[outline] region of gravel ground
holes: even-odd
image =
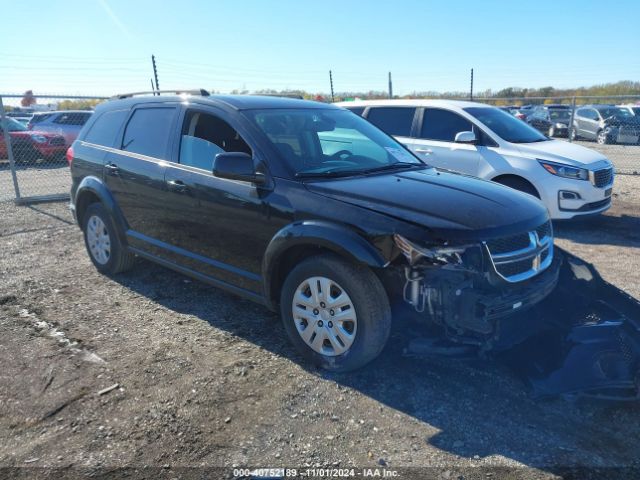
[[[398,469],[421,466],[400,478],[460,478],[503,478],[501,472],[516,478],[557,478],[567,467],[609,468],[598,475],[623,478],[617,467],[638,466],[640,405],[532,400],[520,380],[500,365],[486,360],[416,359],[403,356],[407,332],[395,332],[384,354],[366,369],[347,375],[328,374],[305,365],[289,345],[276,316],[251,303],[140,260],[132,272],[109,279],[97,273],[87,257],[80,232],[62,203],[20,207],[0,202],[0,425],[0,467],[24,467],[0,477],[36,476],[55,466],[58,477],[81,468],[94,473],[123,467],[154,468],[153,478],[183,467],[227,467],[223,475],[231,476],[231,467],[327,466]],[[586,221],[556,225],[558,244],[596,265],[606,279],[640,298],[640,176],[619,176],[615,189],[614,208],[606,215]],[[175,472],[166,478],[183,478]]]

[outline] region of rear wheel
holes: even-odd
[[[134,255],[126,250],[118,238],[115,225],[110,215],[101,203],[93,203],[87,207],[83,221],[83,230],[86,247],[92,262],[101,273],[108,274],[114,274],[128,270],[132,267],[135,259]]]
[[[379,279],[366,267],[351,264],[334,255],[327,254],[305,260],[293,269],[286,278],[281,293],[281,313],[285,328],[292,343],[307,360],[325,369],[338,372],[354,370],[366,364],[379,355],[387,341],[391,325],[391,312],[387,295]]]

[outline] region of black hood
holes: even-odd
[[[464,175],[440,171],[433,168],[427,168],[421,170],[380,175],[361,176],[310,182],[305,187],[312,192],[402,220],[428,229],[444,240],[468,241],[503,236],[535,228],[548,220],[547,210],[541,202],[532,196],[495,183]]]

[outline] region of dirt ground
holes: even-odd
[[[402,469],[403,478],[503,478],[554,478],[574,468],[599,468],[599,476],[623,477],[620,467],[640,467],[640,406],[636,404],[608,404],[560,399],[541,401],[531,399],[523,383],[506,369],[488,360],[415,359],[403,355],[407,333],[396,331],[382,357],[361,371],[345,375],[328,374],[305,365],[289,345],[277,317],[256,305],[141,260],[132,272],[108,278],[97,273],[87,257],[80,233],[63,202],[20,207],[0,202],[0,478],[51,476],[56,479],[79,471],[123,477],[122,467],[142,469],[147,478],[183,478],[185,466],[214,478],[231,478],[234,467],[341,467]],[[640,176],[617,176],[613,209],[601,218],[556,224],[557,244],[597,266],[604,278],[640,299]]]

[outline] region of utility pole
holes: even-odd
[[[331,95],[332,103],[334,103],[334,91],[332,75],[332,71],[330,69],[329,74],[330,83]]]
[[[160,88],[159,87],[158,76],[156,64],[155,57],[156,56],[152,55],[152,63],[155,80],[155,90],[159,92]]]
[[[151,90],[154,94],[155,96],[155,90],[153,78],[150,78]]]
[[[473,101],[473,91],[474,75],[474,71],[472,67],[471,69],[470,88],[470,101]]]
[[[392,99],[393,97],[392,78],[391,72],[389,72],[388,75],[388,89],[389,99]]]

